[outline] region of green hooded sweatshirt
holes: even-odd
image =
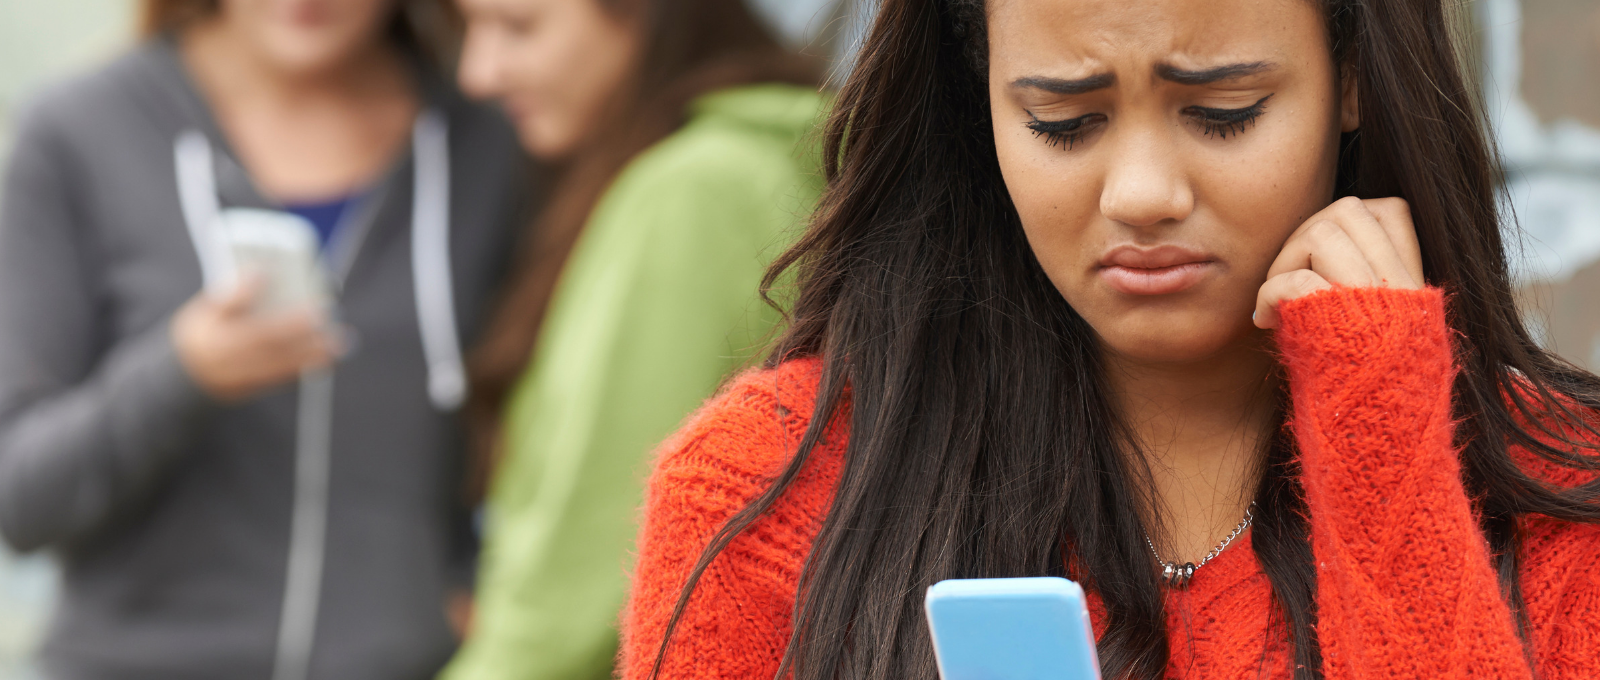
[[[491,490],[472,636],[442,676],[447,680],[572,680],[610,677],[617,645],[617,620],[626,598],[638,507],[652,451],[733,372],[755,360],[780,317],[760,300],[758,288],[766,266],[801,231],[822,189],[816,131],[827,102],[818,92],[788,85],[766,84],[720,90],[693,101],[687,124],[631,161],[598,203],[562,274],[529,367],[515,390],[505,415],[505,453]]]

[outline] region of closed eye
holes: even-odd
[[[1060,146],[1064,149],[1071,149],[1084,135],[1107,118],[1104,114],[1094,113],[1074,118],[1056,121],[1040,120],[1030,112],[1031,121],[1026,126],[1033,131],[1035,137],[1043,137],[1049,146]]]
[[[1219,137],[1223,139],[1240,134],[1257,120],[1264,112],[1266,103],[1273,95],[1269,94],[1247,107],[1233,109],[1190,106],[1180,112],[1196,121],[1207,136]]]

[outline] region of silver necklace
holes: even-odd
[[[1179,589],[1186,588],[1195,572],[1220,554],[1253,523],[1253,514],[1251,510],[1256,504],[1252,502],[1245,508],[1245,516],[1235,528],[1214,548],[1197,563],[1188,562],[1180,564],[1163,560],[1146,532],[1145,537],[1152,554],[1161,566],[1161,582],[1169,587]]]

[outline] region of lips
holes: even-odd
[[[1215,265],[1215,260],[1204,253],[1173,245],[1151,248],[1123,246],[1112,249],[1098,264],[1098,273],[1111,288],[1125,294],[1150,296],[1174,294],[1192,287],[1200,282]]]

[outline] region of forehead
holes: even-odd
[[[1207,66],[1220,62],[1246,62],[1266,60],[1289,64],[1316,58],[1326,59],[1327,46],[1320,10],[1315,0],[989,0],[987,12],[991,63],[1000,62],[1022,68],[1087,71],[1166,63],[1182,68]]]

